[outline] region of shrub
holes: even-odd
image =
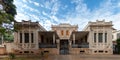
[[[9,58],[11,59],[15,59],[15,54],[13,53],[9,53]]]

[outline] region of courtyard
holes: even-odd
[[[45,56],[42,58],[38,56],[33,55],[35,56],[29,55],[24,55],[26,56],[22,55],[23,56],[18,55],[15,59],[12,60],[34,60],[32,59],[37,60],[119,60],[120,58],[120,56],[118,55],[104,55],[100,54],[102,55],[49,55]],[[7,56],[0,56],[0,60],[8,60]]]

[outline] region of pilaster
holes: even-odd
[[[55,42],[55,34],[53,34],[53,45]]]
[[[75,44],[75,34],[73,34],[73,44]]]

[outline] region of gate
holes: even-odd
[[[60,54],[63,55],[69,54],[69,44],[68,40],[60,40]]]

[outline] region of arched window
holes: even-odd
[[[66,34],[67,35],[69,35],[69,31],[67,29]]]
[[[62,29],[61,31],[61,35],[64,35],[64,31]]]

